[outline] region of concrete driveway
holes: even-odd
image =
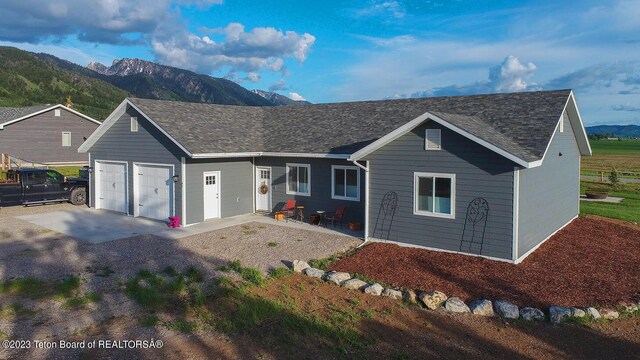
[[[162,232],[168,229],[165,223],[142,218],[136,218],[106,211],[83,208],[78,210],[49,212],[31,215],[19,216],[17,218],[54,231],[71,236],[76,239],[92,243],[101,243],[107,241],[125,238],[145,234],[154,234]]]
[[[296,222],[276,222],[273,218],[257,214],[249,214],[220,219],[212,219],[191,226],[173,229],[168,227],[164,222],[137,217],[133,217],[108,211],[88,208],[77,209],[62,211],[45,212],[36,214],[15,216],[19,219],[72,237],[76,239],[94,244],[141,235],[153,235],[170,239],[177,239],[251,222],[256,222],[268,224],[276,224],[281,226],[335,235],[346,235],[359,238],[363,236],[363,232],[351,232],[347,230],[333,230],[322,227]]]

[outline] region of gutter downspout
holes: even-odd
[[[252,170],[253,168],[252,175],[253,179],[252,181],[253,185],[252,196],[252,203],[253,209],[252,213],[256,214],[256,199],[257,195],[256,184],[257,186],[256,179],[256,170],[255,161],[255,157],[256,156],[252,157]]]
[[[365,171],[365,210],[364,233],[364,242],[358,246],[358,248],[364,246],[368,242],[369,236],[369,184],[370,182],[369,161],[366,161],[366,167],[358,163],[357,160],[350,160],[350,161],[357,166]]]

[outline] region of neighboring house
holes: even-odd
[[[165,220],[170,215],[180,216],[184,225],[189,225],[209,219],[277,209],[286,199],[295,199],[304,206],[306,215],[319,210],[330,211],[345,205],[348,220],[365,222],[365,239],[392,241],[401,244],[477,255],[518,263],[545,240],[579,215],[579,158],[592,152],[571,90],[325,104],[285,107],[246,107],[135,99],[126,99],[78,150],[90,153],[90,163],[93,168],[91,206],[118,211],[131,215]],[[264,183],[271,189],[265,195],[259,191]]]
[[[0,153],[7,154],[13,157],[30,162],[44,164],[61,164],[84,163],[88,160],[86,154],[78,153],[78,148],[99,126],[101,122],[62,105],[51,105],[47,104],[18,108],[0,107]]]

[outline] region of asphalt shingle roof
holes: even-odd
[[[517,93],[410,99],[267,107],[250,107],[139,99],[128,99],[188,150],[193,153],[270,152],[351,154],[426,112],[430,112],[453,125],[526,161],[536,161],[542,158],[570,94],[570,90],[557,90]]]
[[[40,105],[36,105],[25,107],[0,107],[0,124],[14,120],[37,112],[53,106],[49,104],[42,104]]]

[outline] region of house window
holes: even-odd
[[[62,132],[62,146],[65,147],[70,147],[71,145],[71,132]]]
[[[299,195],[310,196],[310,164],[294,164],[286,163],[286,175],[287,179],[286,188],[286,193],[292,195]]]
[[[564,132],[564,118],[562,117],[560,121],[559,128],[559,132]]]
[[[446,174],[422,173],[416,172],[414,175],[414,215],[420,215],[455,219],[455,174]]]
[[[358,201],[360,200],[360,172],[357,167],[347,166],[340,166],[334,165],[332,168],[332,199]]]
[[[441,130],[439,129],[426,129],[425,132],[425,150],[440,150],[441,148]]]
[[[129,131],[133,132],[137,132],[138,130],[138,122],[137,117],[131,117],[130,122],[130,126],[131,130]]]
[[[54,116],[56,117],[60,117],[61,115],[60,109],[55,109],[54,112]]]

